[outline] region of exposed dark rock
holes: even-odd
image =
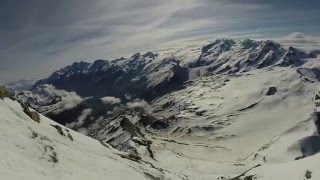
[[[57,163],[58,161],[58,157],[56,152],[53,146],[51,145],[44,145],[44,150],[46,155],[47,154],[50,158],[49,162],[50,161],[54,163]]]
[[[173,101],[168,101],[160,107],[162,107],[162,109],[166,109],[172,106],[174,103]]]
[[[258,105],[258,104],[260,101],[253,103],[246,107],[241,109],[239,109],[239,111],[243,111],[253,108],[257,105]]]
[[[320,50],[312,50],[309,54],[310,59],[311,58],[315,58],[320,54]]]
[[[296,70],[297,72],[300,76],[300,77],[309,82],[314,83],[316,81],[320,81],[320,70],[316,68],[299,68]]]
[[[292,47],[289,47],[288,51],[285,53],[281,60],[277,65],[284,67],[291,66],[291,65],[296,66],[294,67],[300,66],[305,63],[304,59],[307,58],[309,58],[309,55],[307,53]]]
[[[132,141],[140,145],[148,147],[147,148],[148,153],[149,151],[149,155],[153,160],[154,158],[154,154],[152,150],[151,151],[151,147],[152,141],[145,139],[135,138],[131,139],[134,140]]]
[[[128,132],[134,137],[144,137],[144,136],[141,132],[139,128],[130,121],[131,120],[125,117],[122,117],[122,122],[121,120],[120,125],[123,129],[124,130],[127,132]]]
[[[249,176],[245,176],[243,180],[254,180],[254,175],[247,175]]]
[[[40,123],[40,116],[37,112],[33,111],[29,113],[31,114],[29,115],[31,119],[33,119],[35,122]]]
[[[152,122],[150,126],[151,128],[159,130],[161,129],[165,129],[169,126],[166,122],[159,120],[155,120],[157,121]]]
[[[315,109],[314,114],[313,112],[312,116],[314,120],[315,125],[317,129],[318,134],[320,135],[320,109],[319,111],[320,103],[320,92],[316,92],[314,99],[314,103],[316,108]]]
[[[268,96],[274,95],[277,91],[277,88],[275,87],[269,87],[269,88],[266,93],[267,97]]]
[[[158,56],[158,54],[156,53],[154,53],[150,51],[142,55],[144,57],[154,58]]]
[[[24,112],[33,120],[38,123],[40,123],[40,116],[37,112],[33,111],[30,111],[29,107],[25,104],[21,102],[19,102],[21,106],[22,107]]]
[[[4,99],[6,97],[12,98],[12,93],[3,86],[0,86],[0,99]]]
[[[172,133],[176,133],[179,129],[181,133],[182,128],[181,130],[181,127],[176,127],[172,132]]]
[[[257,45],[257,42],[253,40],[249,39],[246,39],[241,42],[241,47],[244,49],[248,49],[252,48]]]
[[[51,123],[51,126],[55,128],[56,130],[57,128],[58,133],[63,136],[65,136],[65,135],[61,126],[57,125],[52,125]]]
[[[125,158],[132,161],[139,162],[141,159],[141,157],[135,154],[134,154],[128,153],[130,154],[119,154],[120,157]]]
[[[143,172],[148,179],[155,180],[161,180],[161,178],[155,176],[149,173],[145,172]]]
[[[205,110],[200,110],[202,111],[197,111],[195,114],[198,116],[203,116],[204,113],[208,111]]]
[[[216,128],[215,127],[210,125],[205,125],[207,126],[202,126],[202,130],[203,129],[207,131],[212,131]]]
[[[35,139],[38,137],[38,133],[34,131],[32,131],[32,137],[30,138]]]
[[[73,140],[73,139],[72,135],[68,132],[67,136],[72,142]]]
[[[152,159],[154,159],[154,154],[151,149],[152,141],[145,138],[143,133],[138,125],[142,125],[142,127],[146,127],[153,122],[153,119],[150,120],[149,118],[154,118],[151,116],[141,115],[141,113],[133,110],[125,110],[116,114],[112,117],[101,120],[99,124],[94,124],[89,127],[89,136],[99,140],[104,143],[107,143],[112,146],[112,147],[125,152],[139,156],[139,154],[137,151],[136,146],[145,146],[147,151]],[[130,118],[131,114],[136,117],[139,116],[143,119],[133,123]]]
[[[148,114],[142,114],[139,121],[142,125],[142,126],[146,127],[151,124],[157,120],[155,117]]]
[[[259,164],[247,170],[241,174],[235,177],[230,179],[231,180],[240,180],[241,178],[241,177],[245,176],[245,174],[252,170],[253,169],[254,169],[261,166],[261,164]],[[249,179],[251,177],[252,179],[251,175],[249,175]]]
[[[270,51],[263,57],[259,57],[263,59],[257,64],[257,68],[263,68],[271,65],[277,60],[277,56],[274,51],[270,50],[272,51]]]
[[[136,60],[142,55],[139,53],[135,53],[137,54],[132,55],[131,58],[132,60]]]
[[[312,172],[308,170],[307,170],[305,174],[306,179],[311,179],[312,175]]]
[[[314,122],[317,129],[318,134],[320,134],[320,112],[315,112],[315,117]]]

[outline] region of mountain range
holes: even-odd
[[[122,57],[114,60],[96,60],[92,62],[76,62],[57,71],[48,77],[35,82],[28,90],[11,88],[15,90],[12,97],[0,100],[2,119],[2,136],[8,137],[0,141],[5,148],[1,150],[2,154],[7,154],[14,148],[17,155],[14,159],[6,155],[2,169],[7,176],[18,179],[26,173],[36,179],[45,177],[62,179],[93,178],[99,179],[108,175],[113,179],[124,179],[131,175],[131,179],[217,179],[221,180],[254,179],[319,179],[320,175],[317,165],[320,161],[320,114],[320,99],[319,88],[320,78],[319,45],[307,41],[281,42],[270,40],[250,40],[218,39],[203,46],[192,45],[179,49],[139,53],[127,58]],[[40,123],[36,122],[22,109],[26,106],[40,113]],[[19,168],[18,160],[33,164],[26,169]],[[26,151],[30,156],[20,158]],[[303,39],[299,34],[295,38]]]

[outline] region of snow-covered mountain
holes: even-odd
[[[125,101],[127,99],[125,95],[129,95],[133,98],[138,98],[151,99],[157,96],[165,94],[168,91],[174,88],[188,79],[188,73],[187,68],[181,67],[175,59],[168,58],[159,60],[157,59],[158,55],[151,52],[144,54],[138,53],[127,59],[126,58],[122,58],[111,61],[103,60],[97,60],[93,63],[77,62],[53,73],[49,78],[38,81],[35,85],[35,87],[45,84],[53,84],[56,88],[70,91],[74,91],[81,96],[93,96],[97,97],[112,96],[118,97]],[[161,77],[157,77],[157,81],[153,77],[158,75],[161,70]]]
[[[149,52],[143,55],[138,53],[127,59],[123,58],[110,61],[104,60],[97,60],[93,63],[81,62],[77,62],[53,73],[51,76],[36,83],[35,87],[45,84],[53,84],[56,88],[75,92],[81,96],[94,96],[98,97],[109,96],[114,96],[126,100],[125,95],[129,94],[134,98],[138,98],[152,100],[173,90],[178,89],[188,80],[210,72],[216,74],[226,73],[230,74],[269,67],[278,66],[286,67],[291,66],[301,66],[306,58],[315,58],[319,51],[306,52],[292,47],[286,48],[275,42],[267,40],[265,41],[258,41],[246,39],[238,42],[228,39],[220,39],[201,48],[201,51],[194,51],[193,58],[186,63],[184,61],[186,54],[180,54],[176,56],[174,53],[170,55],[163,55],[156,53]]]
[[[320,162],[319,113],[319,99],[320,63],[318,46],[308,44],[297,47],[268,40],[260,41],[247,39],[243,40],[220,39],[202,47],[196,46],[179,49],[135,54],[129,58],[122,58],[110,61],[98,60],[92,63],[82,62],[73,64],[55,72],[51,76],[36,83],[31,91],[25,91],[15,94],[16,98],[28,104],[33,108],[60,123],[100,141],[111,148],[138,158],[140,162],[148,163],[166,173],[161,179],[166,179],[171,175],[173,179],[320,179],[320,172],[316,165]]]

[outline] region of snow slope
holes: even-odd
[[[163,107],[164,103],[172,105],[157,112],[158,116],[175,116],[168,131],[156,132],[155,141],[165,139],[170,143],[165,142],[165,147],[192,159],[203,160],[209,164],[216,163],[215,165],[209,165],[217,172],[230,174],[226,177],[231,177],[258,164],[263,165],[257,174],[265,178],[259,179],[287,179],[286,173],[290,173],[290,169],[298,168],[310,161],[309,165],[292,175],[290,179],[300,179],[308,169],[316,174],[320,172],[316,165],[319,161],[320,155],[296,161],[294,160],[312,155],[319,152],[319,141],[313,115],[315,106],[313,101],[314,93],[318,89],[318,84],[309,83],[302,80],[293,68],[276,68],[271,71],[258,70],[238,76],[204,77],[185,89],[165,96],[157,100],[153,105]],[[272,177],[272,169],[281,165],[277,163],[283,164],[282,171],[273,172],[282,175]],[[265,95],[269,87],[277,87],[277,92],[273,95]],[[193,163],[193,167],[197,167],[199,163]],[[240,165],[243,168],[235,168]],[[191,164],[186,162],[187,166]],[[198,176],[204,176],[204,173]]]
[[[263,69],[235,75],[205,76],[194,80],[184,89],[170,93],[152,102],[145,110],[150,114],[146,116],[126,112],[111,119],[103,119],[89,128],[89,132],[94,133],[93,137],[119,147],[124,151],[131,148],[135,148],[143,159],[153,162],[159,167],[169,170],[173,173],[182,175],[188,179],[231,179],[240,175],[255,166],[262,165],[244,174],[241,178],[253,175],[259,179],[287,179],[288,175],[292,169],[296,168],[300,170],[290,175],[290,179],[299,179],[303,178],[307,170],[313,172],[312,178],[316,180],[320,171],[316,164],[320,162],[318,153],[320,149],[314,113],[315,107],[314,96],[319,84],[306,81],[294,68],[278,67],[271,70]],[[152,141],[151,148],[155,161],[150,159],[149,154],[143,147],[136,144],[131,140],[136,136],[120,126],[123,116],[140,128],[143,138]],[[146,121],[154,118],[167,123],[168,125],[156,126],[152,123],[145,125]],[[275,93],[268,92],[271,86],[277,88]],[[282,169],[278,170],[279,165]]]
[[[62,126],[41,115],[41,122],[37,123],[27,116],[18,102],[6,98],[0,101],[0,119],[1,123],[0,130],[0,154],[1,158],[0,171],[0,175],[1,179],[75,179],[102,179],[106,178],[111,179],[149,179],[153,176],[163,179],[167,179],[171,176],[158,170],[140,162],[134,162],[120,156],[126,155],[106,145],[104,146],[96,140],[80,134]],[[51,125],[60,126],[64,135],[62,135]]]

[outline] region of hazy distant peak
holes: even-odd
[[[283,43],[317,43],[312,37],[304,34],[300,32],[296,32],[289,34],[289,35],[279,39],[278,41],[282,42]]]

